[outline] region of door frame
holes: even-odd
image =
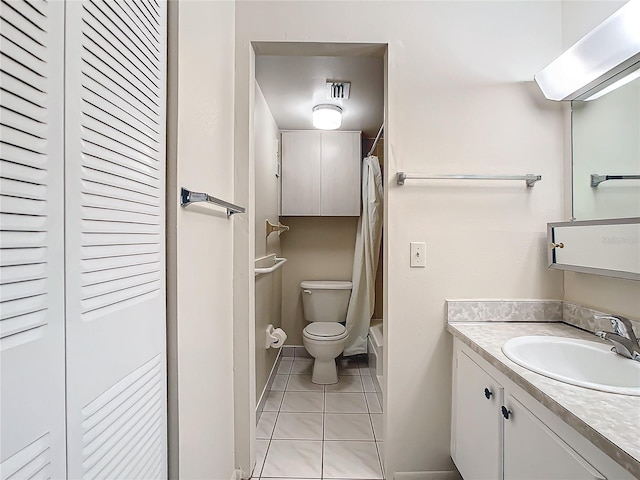
[[[369,47],[368,52],[379,50],[379,56],[384,60],[384,130],[386,139],[388,130],[388,43],[342,42],[328,43],[304,42],[267,42],[251,41],[246,51],[236,51],[235,112],[239,117],[234,130],[234,202],[248,207],[245,215],[234,216],[233,247],[233,312],[234,338],[233,342],[234,380],[234,447],[236,468],[242,472],[242,478],[250,478],[256,459],[256,411],[255,324],[255,288],[254,265],[255,243],[255,162],[254,128],[255,86],[255,62],[257,54],[285,54],[292,49],[299,55],[303,52],[308,56],[333,54],[337,56],[361,56],[363,46]],[[387,291],[387,270],[388,252],[387,203],[385,201],[383,223],[383,261],[384,265],[383,290],[384,315],[386,319]],[[384,178],[388,179],[389,172],[388,161],[384,162]],[[388,158],[388,142],[384,141],[384,159]],[[384,181],[384,198],[388,198],[388,182]],[[386,354],[382,362],[386,373],[388,360]],[[382,389],[386,391],[386,375]],[[382,412],[386,419],[386,408]]]

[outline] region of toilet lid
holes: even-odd
[[[313,322],[307,326],[304,330],[307,334],[314,336],[326,338],[340,336],[346,334],[346,328],[342,324],[335,322]]]

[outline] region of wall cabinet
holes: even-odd
[[[282,134],[281,216],[360,216],[360,206],[361,136],[360,132],[287,131]]]
[[[640,217],[602,220],[592,220],[549,223],[547,227],[548,246],[548,260],[550,268],[636,280],[640,280],[640,250],[634,240],[640,237]]]
[[[633,479],[631,475],[566,424],[456,338],[454,344],[451,456],[464,479],[526,480]]]

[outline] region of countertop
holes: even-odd
[[[514,363],[503,354],[501,348],[506,341],[515,337],[527,335],[552,335],[596,341],[600,340],[594,335],[563,323],[511,322],[463,322],[446,324],[446,329],[462,341],[501,372],[590,441],[619,464],[640,479],[640,397],[602,392],[567,384],[530,371]]]

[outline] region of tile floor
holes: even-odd
[[[311,383],[312,358],[284,357],[281,361],[276,375],[257,426],[257,460],[252,479],[384,479],[380,460],[382,456],[382,412],[368,368],[365,362],[346,358],[339,362],[339,382],[334,385],[321,386]]]

